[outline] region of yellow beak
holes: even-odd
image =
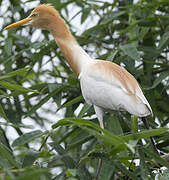
[[[28,17],[24,19],[15,23],[11,24],[4,28],[5,30],[15,27],[20,26],[32,20],[32,18],[30,17]]]

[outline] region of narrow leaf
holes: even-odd
[[[115,161],[115,166],[121,171],[128,177],[133,180],[138,180],[137,176],[132,172],[126,169],[126,167],[117,161]]]
[[[155,81],[154,81],[152,86],[147,88],[143,88],[147,90],[153,89],[158,85],[160,84],[162,80],[163,80],[167,77],[169,76],[169,71],[165,71],[167,72],[162,72],[158,78],[157,77]]]
[[[93,135],[97,136],[102,139],[108,143],[116,146],[120,144],[124,143],[123,139],[120,138],[122,137],[119,137],[110,132],[106,130],[101,128],[101,127],[94,123],[88,120],[76,118],[67,118],[63,119],[59,121],[51,127],[54,129],[58,127],[59,126],[64,126],[77,125],[81,128],[86,130]],[[91,127],[93,128],[88,128]],[[90,127],[87,127],[88,126]]]
[[[36,109],[38,109],[52,97],[62,90],[68,87],[67,85],[64,85],[62,86],[58,88],[57,88],[50,93],[42,99],[39,103],[34,106],[33,107],[26,115],[26,117],[32,114],[38,110]]]
[[[77,117],[80,118],[81,118],[85,115],[86,111],[87,113],[88,111],[92,106],[86,103],[85,103],[83,107],[79,113]]]
[[[8,119],[4,111],[2,106],[1,105],[0,103],[0,114],[7,122],[8,120]]]
[[[107,58],[108,61],[113,61],[115,57],[118,52],[118,50],[116,49],[112,49]]]
[[[8,38],[6,41],[5,46],[4,46],[6,54],[9,56],[11,56],[12,52],[12,38]]]
[[[15,84],[12,84],[8,82],[1,80],[0,82],[0,86],[2,86],[11,90],[20,91],[24,93],[30,92],[39,93],[38,91],[26,88],[23,87]]]
[[[164,48],[168,45],[169,37],[169,31],[168,31],[164,33],[161,38],[158,46],[158,49]]]
[[[63,108],[71,106],[74,104],[79,102],[83,100],[83,97],[81,96],[79,96],[75,98],[68,102],[63,104],[62,106],[61,104],[61,108],[60,106],[57,111],[58,111]]]
[[[106,24],[111,23],[114,19],[118,19],[116,18],[126,13],[125,11],[114,11],[107,17],[105,17],[101,23],[102,24]]]
[[[127,141],[135,139],[140,139],[147,138],[152,136],[156,136],[164,133],[168,131],[169,129],[167,128],[158,128],[160,129],[147,130],[136,133],[123,136],[120,136],[124,139],[123,140]]]
[[[149,167],[147,162],[146,164],[145,157],[146,154],[143,153],[143,150],[141,146],[138,150],[139,155],[140,159],[140,165],[141,173],[141,177],[146,180],[149,180],[151,178],[148,178],[149,171]]]
[[[13,147],[18,146],[20,146],[30,142],[31,141],[44,135],[46,133],[41,132],[43,131],[37,130],[35,131],[31,131],[33,132],[26,133],[22,135],[16,139],[14,141],[12,144]]]
[[[88,17],[90,13],[91,9],[90,7],[88,8],[84,8],[82,12],[81,20],[81,24],[83,24]]]
[[[56,142],[52,142],[54,143],[50,143],[50,144],[61,157],[61,158],[63,161],[66,167],[72,169],[76,167],[76,164],[74,160],[68,155],[67,154],[66,150],[59,144]]]
[[[109,115],[111,116],[104,116],[104,122],[106,122],[106,129],[115,134],[116,135],[122,135],[123,134],[123,130],[119,121],[119,117],[114,113],[114,114]],[[114,128],[115,127],[117,128]]]
[[[169,170],[169,162],[168,162],[155,153],[146,149],[147,148],[142,147],[142,148],[146,154],[147,155],[150,157],[158,163],[159,163],[164,166],[168,168]]]
[[[37,158],[40,152],[38,152],[34,150],[32,150],[30,149],[25,156],[23,160],[22,167],[25,167],[33,165],[34,162]]]
[[[110,180],[112,175],[114,172],[114,163],[112,161],[105,159],[103,159],[102,162],[102,166],[99,176],[99,180]]]
[[[139,61],[140,61],[140,56],[136,48],[133,44],[125,44],[127,45],[120,46],[120,48],[123,52],[134,60]]]
[[[9,163],[15,167],[19,167],[19,165],[14,158],[11,151],[4,145],[1,143],[0,144],[0,156],[1,156],[6,159],[9,161],[7,162],[11,162]]]
[[[1,76],[0,79],[0,80],[4,80],[5,79],[10,78],[19,74],[21,74],[25,72],[31,68],[29,67],[25,67],[27,68],[22,68],[15,71],[9,73]]]
[[[33,179],[31,180],[39,179],[40,178],[41,180],[40,176],[47,174],[48,171],[49,173],[49,169],[45,168],[41,169],[34,168],[34,169],[27,170],[25,171],[20,175],[16,178],[14,179],[17,180],[28,180]]]
[[[138,131],[138,117],[134,115],[132,115],[131,118],[132,131],[133,133],[137,133]]]

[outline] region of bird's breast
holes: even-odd
[[[81,73],[80,78],[80,83],[83,96],[86,102],[93,105],[96,105],[103,108],[103,109],[112,110],[124,110],[123,103],[122,104],[123,99],[122,94],[123,96],[123,91],[121,90],[119,86],[114,86],[114,87],[106,82],[99,79],[99,77],[93,77],[89,75],[86,73]]]

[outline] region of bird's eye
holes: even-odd
[[[31,17],[37,17],[38,15],[39,14],[35,13],[30,16]]]

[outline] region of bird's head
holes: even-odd
[[[23,25],[29,25],[36,28],[45,29],[50,31],[53,26],[54,21],[56,24],[58,20],[59,22],[61,19],[57,11],[49,4],[42,4],[35,8],[28,17],[22,20],[12,24],[6,27],[5,28],[5,29],[9,29],[15,27]]]

